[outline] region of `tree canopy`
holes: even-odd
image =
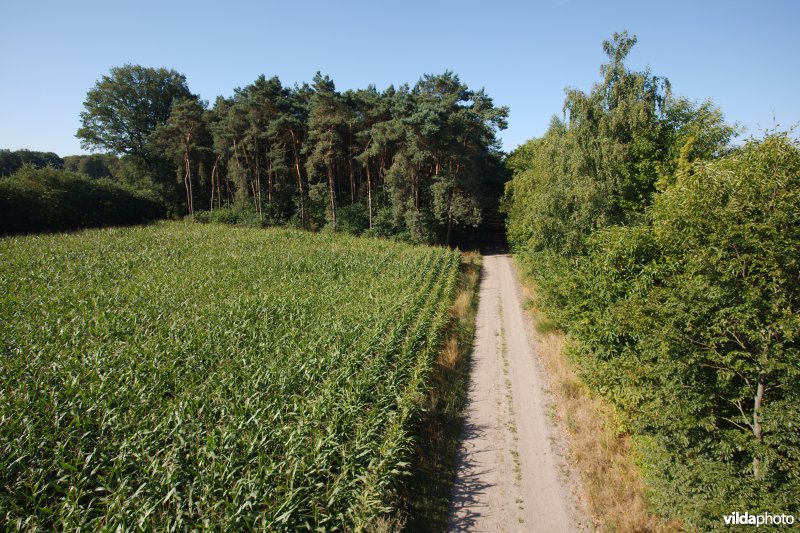
[[[185,77],[173,70],[149,68],[127,64],[121,67],[112,68],[110,74],[102,77],[88,93],[84,105],[85,110],[80,115],[82,126],[77,133],[84,149],[99,149],[120,155],[124,154],[137,156],[147,161],[152,153],[149,136],[158,126],[164,124],[169,118],[174,100],[191,97]]]
[[[709,157],[724,151],[736,129],[724,123],[720,112],[710,101],[697,106],[685,98],[673,96],[668,79],[652,75],[649,70],[639,72],[629,70],[623,63],[637,39],[623,32],[602,44],[609,61],[600,68],[602,78],[588,94],[574,87],[566,90],[563,118],[554,117],[546,134],[523,145],[509,156],[509,167],[519,176],[509,184],[505,205],[509,218],[509,237],[513,245],[536,251],[547,251],[573,258],[584,250],[586,237],[602,227],[635,222],[651,203],[660,179],[674,173],[683,149],[693,159]]]
[[[259,76],[252,84],[234,90],[232,97],[218,97],[210,108],[190,93],[184,76],[170,70],[127,65],[115,68],[88,93],[78,135],[85,147],[111,151],[129,163],[128,171],[117,173],[132,183],[155,183],[173,213],[227,209],[263,224],[290,224],[313,229],[328,227],[349,232],[399,236],[417,242],[447,242],[460,230],[478,226],[493,208],[506,175],[496,132],[506,127],[508,108],[496,107],[484,90],[471,90],[452,72],[424,76],[412,87],[405,85],[380,92],[374,87],[340,92],[330,77],[318,72],[310,83],[286,88],[277,77]]]
[[[563,117],[555,117],[544,137],[533,139],[510,154],[507,164],[513,173],[503,200],[509,240],[539,285],[538,304],[571,336],[570,352],[587,384],[617,407],[626,428],[635,435],[636,455],[651,489],[650,500],[663,515],[683,520],[690,528],[707,529],[719,526],[718,517],[735,509],[793,513],[800,500],[798,410],[800,403],[800,313],[798,265],[800,146],[785,134],[773,133],[738,147],[729,144],[737,129],[725,123],[721,112],[709,101],[698,104],[674,95],[667,79],[627,69],[624,62],[637,39],[621,32],[602,45],[609,59],[600,69],[601,79],[589,93],[567,89]]]
[[[43,168],[47,167],[60,168],[64,167],[64,160],[56,154],[51,152],[41,152],[24,149],[12,151],[7,149],[0,149],[0,176],[9,176],[15,173],[24,165],[30,165],[36,168]]]

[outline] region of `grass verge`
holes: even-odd
[[[406,509],[405,531],[442,531],[446,530],[453,481],[456,456],[459,445],[469,378],[469,361],[473,346],[478,299],[478,290],[481,273],[481,255],[473,252],[464,252],[456,295],[441,350],[437,358],[429,391],[425,398],[424,410],[415,426],[416,434],[412,474],[405,486],[404,498]]]
[[[570,435],[570,460],[578,469],[595,528],[600,531],[680,531],[679,523],[665,523],[647,508],[646,488],[634,459],[631,436],[624,429],[613,408],[590,390],[580,378],[578,367],[567,357],[569,338],[555,326],[536,305],[535,283],[531,277],[523,274],[521,281],[529,312],[533,320],[539,355],[545,367],[556,406],[556,417]],[[518,264],[517,272],[524,273],[526,269]]]

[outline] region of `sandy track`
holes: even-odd
[[[508,255],[486,255],[484,259],[467,413],[459,455],[448,529],[452,531],[579,531],[589,529],[585,511],[579,497],[576,482],[562,456],[564,434],[553,426],[542,370],[537,360],[528,318],[524,310],[513,265]]]

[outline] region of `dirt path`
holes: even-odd
[[[523,308],[518,284],[511,259],[506,255],[486,255],[484,259],[468,405],[459,456],[448,530],[453,531],[580,531],[589,529],[589,520],[577,494],[577,486],[562,456],[564,434],[552,425],[542,371],[537,361],[528,318]]]

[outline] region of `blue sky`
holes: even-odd
[[[62,156],[82,152],[75,134],[86,93],[111,67],[129,63],[172,68],[186,75],[191,90],[209,101],[252,82],[259,74],[278,75],[286,85],[311,80],[317,69],[331,76],[340,90],[365,87],[372,82],[381,90],[391,84],[413,83],[423,74],[453,70],[472,88],[484,87],[497,104],[511,107],[509,128],[501,134],[506,151],[545,131],[553,113],[560,114],[566,86],[589,90],[599,77],[599,65],[605,61],[600,42],[625,29],[639,37],[628,63],[635,68],[650,66],[654,74],[668,77],[676,93],[697,100],[712,98],[731,122],[740,122],[753,135],[777,122],[784,128],[800,122],[800,104],[797,98],[800,81],[800,1],[784,0],[671,1],[667,2],[562,0],[505,2],[471,1],[339,1],[183,2],[157,1],[115,2],[3,0],[0,10],[0,148],[53,151]]]

